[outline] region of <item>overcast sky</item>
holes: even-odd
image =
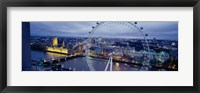
[[[31,30],[31,35],[42,36],[67,36],[84,37],[88,36],[88,31],[89,33],[92,29],[93,28],[91,27],[96,25],[96,22],[30,22],[31,27],[30,32]],[[138,23],[137,26],[139,27],[143,27],[143,33],[148,34],[148,38],[151,39],[155,38],[159,39],[163,39],[178,40],[178,22],[167,22],[164,21],[160,22],[136,22]],[[132,31],[130,28],[125,25],[115,24],[105,24],[95,32],[93,36],[111,37],[128,38],[135,38],[139,36],[141,36],[141,34],[140,32],[136,30]]]

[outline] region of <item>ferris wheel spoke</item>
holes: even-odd
[[[143,59],[142,66],[141,70],[144,70],[144,67],[149,66],[150,66],[149,58],[150,56],[149,52],[150,50],[148,42],[148,40],[146,39],[148,35],[143,33],[143,27],[138,27],[137,24],[139,23],[135,22],[133,23],[131,22],[116,22],[114,21],[110,22],[97,22],[96,26],[93,26],[91,31],[89,33],[88,38],[86,42],[87,43],[89,44],[84,44],[87,46],[86,51],[87,49],[87,53],[85,55],[87,56],[87,60],[88,59],[90,50],[90,48],[93,44],[91,43],[92,39],[92,38],[95,32],[103,30],[106,30],[102,28],[107,27],[107,31],[114,31],[112,32],[116,34],[117,37],[117,34],[121,34],[118,32],[123,31],[124,27],[125,26],[129,28],[133,31],[138,31],[141,35],[142,38],[140,39],[143,47],[144,52],[143,57],[144,57]],[[107,71],[110,64],[110,71],[112,71],[112,67],[113,63],[112,64],[113,58],[111,57],[109,57],[107,64],[105,68],[105,71]],[[90,70],[93,71],[96,69],[93,66],[92,62],[91,62],[88,60],[87,63]],[[108,26],[111,25],[113,26]],[[113,30],[114,29],[116,30]],[[136,37],[137,39],[137,36]]]

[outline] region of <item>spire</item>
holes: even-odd
[[[63,49],[65,47],[65,43],[63,39],[62,44]]]

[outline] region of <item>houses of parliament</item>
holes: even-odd
[[[61,46],[59,48],[58,37],[54,37],[52,41],[52,46],[50,47],[46,47],[46,51],[53,52],[57,53],[68,54],[68,49],[65,48],[65,43],[63,39]]]

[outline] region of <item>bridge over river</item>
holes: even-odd
[[[32,57],[32,65],[34,70],[41,71],[76,71],[90,71],[89,67],[88,66],[87,62],[89,60],[94,67],[96,71],[104,71],[105,68],[108,60],[106,59],[93,58],[89,58],[87,61],[85,55],[67,55],[55,53],[49,52],[37,51],[33,50],[31,51]],[[138,71],[140,67],[140,65],[129,64],[120,62],[114,62],[113,65],[113,71]],[[157,69],[151,69],[154,70],[159,70]]]

